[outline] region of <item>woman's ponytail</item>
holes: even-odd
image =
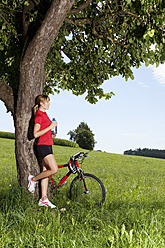
[[[33,107],[34,115],[36,115],[37,111],[39,108],[38,104]]]

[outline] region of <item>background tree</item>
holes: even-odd
[[[123,76],[127,80],[129,77],[133,79],[132,67],[139,67],[143,62],[147,66],[154,63],[158,64],[164,61],[165,53],[164,49],[165,39],[164,24],[165,8],[163,0],[152,0],[148,1],[140,0],[116,0],[112,1],[92,0],[65,0],[61,1],[57,0],[2,0],[0,4],[0,99],[5,103],[7,110],[11,112],[13,117],[15,129],[16,143],[15,141],[18,176],[19,185],[23,186],[27,185],[27,175],[30,173],[35,174],[39,172],[38,164],[33,151],[33,141],[31,121],[32,108],[36,95],[43,93],[52,93],[53,89],[58,92],[62,89],[72,90],[73,94],[80,95],[86,92],[86,98],[89,102],[94,103],[102,97],[109,99],[114,93],[104,93],[101,87],[103,82],[111,77],[119,75]],[[66,63],[64,55],[68,58]],[[154,49],[151,48],[153,43]]]
[[[74,141],[75,142],[82,148],[86,149],[93,150],[94,147],[96,142],[94,139],[94,135],[90,128],[88,127],[87,123],[81,122],[77,128],[75,130],[71,131],[68,132],[68,135],[70,135],[70,140]]]
[[[160,158],[165,159],[165,150],[154,149],[142,148],[144,149],[137,148],[139,149],[131,150],[132,149],[124,151],[124,155],[129,155],[142,156],[149,157]]]

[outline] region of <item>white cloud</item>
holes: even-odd
[[[149,88],[149,86],[142,82],[138,82],[137,84],[142,87],[145,88]]]
[[[155,66],[151,66],[153,76],[154,76],[161,85],[165,86],[165,64],[162,64],[157,67]]]
[[[121,134],[124,136],[136,138],[143,138],[147,136],[145,134],[141,134],[129,133],[123,133],[125,134]]]

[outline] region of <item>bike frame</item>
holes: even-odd
[[[84,160],[84,159],[91,150],[85,153],[83,152],[79,152],[71,156],[69,161],[67,164],[59,165],[58,166],[59,169],[63,168],[68,167],[68,171],[69,170],[66,175],[62,177],[62,178],[57,185],[51,175],[50,177],[52,186],[56,189],[58,189],[65,185],[66,185],[67,182],[65,182],[71,174],[73,174],[77,173],[76,177],[72,180],[70,187],[70,198],[72,195],[74,186],[77,181],[81,182],[82,193],[87,194],[90,196],[91,192],[93,194],[91,190],[90,184],[88,180],[88,178],[89,178],[95,181],[100,188],[101,195],[101,199],[100,203],[103,203],[105,199],[105,189],[103,183],[95,176],[91,174],[87,173],[85,173],[82,169],[82,164]],[[81,168],[79,164],[79,162],[81,165]],[[86,180],[87,178],[87,182]]]
[[[69,171],[66,175],[62,177],[62,178],[59,182],[57,186],[55,186],[53,176],[52,178],[52,174],[50,177],[51,179],[51,183],[56,189],[60,189],[58,188],[62,187],[63,184],[72,173],[73,173],[69,167],[69,163],[71,163],[71,160],[68,160],[70,161],[66,164],[62,165],[58,165],[59,170],[60,169],[63,168],[68,167]],[[76,163],[77,168],[80,168],[79,163],[76,159],[75,161],[75,165]]]

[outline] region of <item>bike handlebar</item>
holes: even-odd
[[[85,157],[87,157],[87,154],[91,152],[91,150],[89,150],[89,151],[85,153],[83,152],[79,152],[73,155],[72,157],[76,159],[76,158],[80,158],[84,156]]]

